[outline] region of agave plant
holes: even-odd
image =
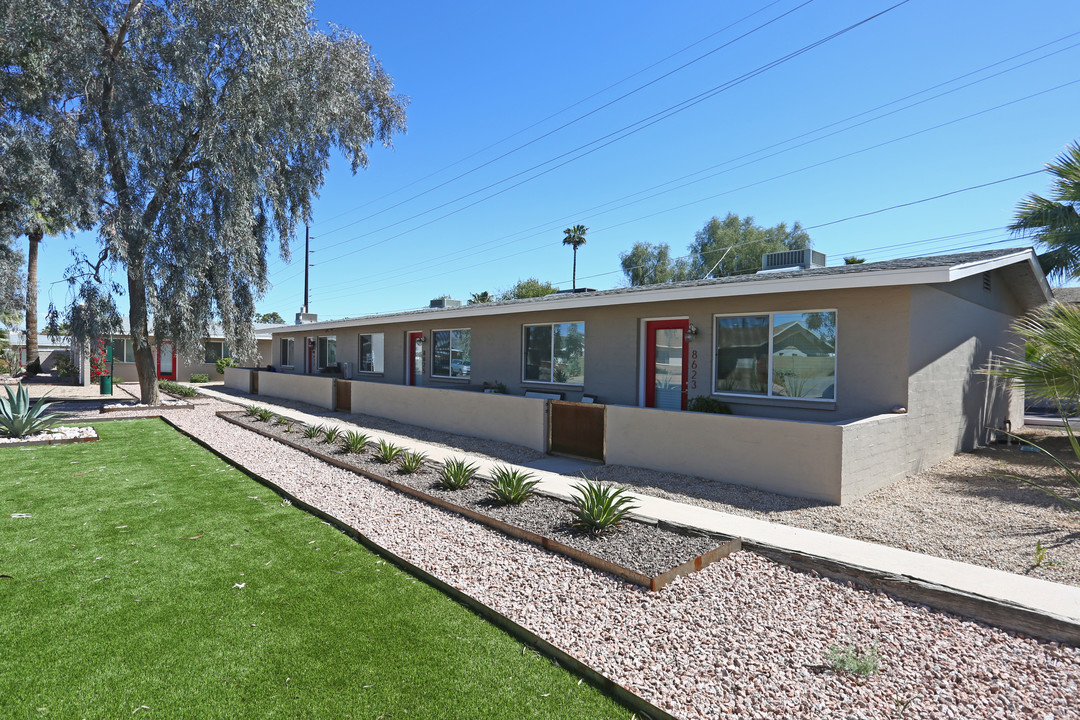
[[[384,464],[388,464],[392,463],[400,457],[405,449],[383,440],[381,440],[374,456],[377,461]]]
[[[407,474],[413,474],[419,471],[424,465],[427,459],[426,453],[418,452],[406,452],[401,456],[400,463],[401,471]]]
[[[492,498],[496,503],[503,505],[519,505],[534,494],[534,490],[539,481],[533,477],[532,473],[504,466],[499,466],[492,471],[489,490]]]
[[[337,426],[331,426],[326,428],[323,434],[322,441],[323,443],[332,445],[337,443],[342,434],[341,429]]]
[[[593,481],[586,478],[584,484],[572,486],[575,493],[571,498],[573,506],[572,513],[574,517],[573,526],[596,536],[621,524],[627,515],[637,507],[629,496],[625,496],[625,490],[611,485],[604,485],[598,481]]]
[[[52,401],[47,401],[44,395],[31,407],[28,392],[20,382],[17,391],[13,392],[10,386],[5,387],[7,398],[0,397],[0,436],[20,438],[55,427],[60,421],[61,415],[57,413],[45,413]]]
[[[256,416],[259,421],[266,422],[270,422],[274,415],[273,411],[268,408],[259,408],[257,411]]]
[[[459,490],[468,487],[479,469],[476,465],[468,462],[463,458],[453,458],[445,461],[440,473],[439,486],[446,490]]]
[[[317,439],[325,433],[325,429],[320,423],[315,425],[306,425],[303,431],[303,437],[307,439]]]
[[[346,453],[362,453],[370,442],[370,436],[362,432],[356,431],[348,431],[344,437],[343,445]]]

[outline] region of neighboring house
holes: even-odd
[[[47,372],[54,368],[58,352],[70,354],[70,339],[66,337],[60,337],[54,340],[47,335],[39,333],[38,340],[38,355],[41,361],[42,369]],[[26,350],[25,330],[11,330],[8,339],[9,345],[19,353],[19,362],[22,367],[26,367],[29,360]]]
[[[1054,299],[1061,303],[1080,304],[1080,287],[1060,287],[1053,290]]]
[[[158,378],[188,382],[192,374],[207,374],[212,382],[221,379],[216,370],[216,362],[223,357],[230,357],[229,348],[219,327],[214,329],[203,342],[203,351],[201,357],[184,358],[173,352],[173,342],[166,340],[160,342],[152,336],[151,341]],[[114,364],[112,372],[116,382],[134,382],[138,380],[131,337],[125,320],[124,330],[114,336]],[[254,325],[259,363],[266,365],[271,353],[271,330],[280,326],[273,324],[261,324]]]
[[[510,395],[536,394],[606,405],[601,457],[611,462],[684,472],[837,502],[860,495],[987,440],[988,429],[1022,425],[1022,398],[977,371],[1013,342],[1008,327],[1016,317],[1052,299],[1051,292],[1031,249],[1012,249],[758,274],[382,315],[274,328],[272,356],[263,357],[278,372],[313,375],[338,373],[354,380],[351,410],[363,413],[362,393],[380,384],[470,391],[502,382]],[[423,420],[423,404],[463,395],[412,394],[380,413]],[[698,395],[729,403],[735,416],[636,410],[643,407],[677,412]],[[460,416],[457,432],[476,435],[474,414]]]

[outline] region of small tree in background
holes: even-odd
[[[578,248],[586,243],[586,238],[587,228],[579,224],[564,230],[564,235],[563,244],[572,246],[573,250],[573,263],[572,288],[576,291],[576,255]]]
[[[255,322],[262,323],[284,324],[285,320],[278,312],[274,311],[275,312],[259,314],[255,316]]]
[[[540,297],[559,292],[557,288],[551,282],[541,281],[536,278],[528,278],[523,280],[519,280],[514,286],[498,294],[497,300],[501,301]]]
[[[850,265],[861,264],[865,263],[865,259],[854,256],[850,256],[844,258],[845,265]]]
[[[472,293],[470,298],[466,304],[471,305],[490,303],[495,301],[495,299],[487,290],[479,293]]]

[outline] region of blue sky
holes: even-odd
[[[931,2],[914,0],[783,62],[776,62],[896,4],[897,0],[738,0],[727,2],[366,3],[317,1],[316,17],[360,32],[409,102],[407,133],[395,138],[393,149],[372,148],[369,168],[353,176],[345,162],[336,157],[313,209],[310,310],[323,319],[417,308],[441,294],[465,300],[475,291],[497,292],[530,275],[570,288],[572,251],[561,244],[563,227],[581,223],[590,229],[578,256],[578,285],[602,289],[620,285],[619,254],[639,241],[668,243],[679,256],[710,217],[733,212],[767,225],[800,221],[832,265],[853,253],[870,260],[1027,244],[1003,231],[1021,197],[1050,187],[1046,174],[996,181],[1039,170],[1080,134],[1080,18],[1069,0]],[[288,264],[271,255],[272,289],[258,306],[291,319],[303,301],[303,227]],[[39,312],[66,296],[60,280],[72,244],[92,248],[93,235],[49,239],[41,255]],[[837,224],[833,221],[986,183],[985,187]],[[672,115],[664,113],[694,98],[701,100]]]

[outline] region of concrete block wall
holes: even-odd
[[[249,392],[250,388],[250,378],[251,370],[241,368],[229,367],[225,368],[224,383],[225,387],[245,392]]]
[[[905,414],[887,414],[864,419],[841,425],[843,449],[841,503],[849,502],[902,479],[922,469],[917,463],[912,453],[911,440],[909,436],[909,416]]]
[[[271,372],[259,372],[259,395],[271,398],[280,398],[302,402],[328,409],[334,409],[334,379],[328,377],[310,376]]]

